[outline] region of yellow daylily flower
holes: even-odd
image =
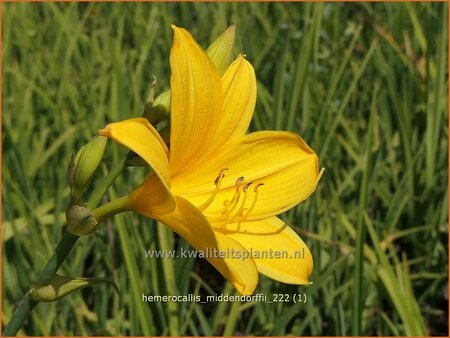
[[[313,193],[319,180],[318,157],[302,138],[294,133],[278,131],[263,131],[246,134],[254,110],[256,98],[256,82],[254,70],[250,63],[240,54],[221,76],[209,57],[186,30],[173,26],[174,40],[170,55],[171,77],[171,130],[169,148],[164,142],[156,130],[146,119],[136,118],[110,124],[99,132],[140,155],[154,170],[128,197],[129,209],[163,223],[184,238],[195,248],[203,251],[215,249],[228,255],[208,258],[209,262],[244,295],[252,295],[257,285],[259,272],[278,281],[294,284],[307,284],[313,267],[313,259],[306,245],[294,231],[276,216],[300,203]],[[241,258],[244,253],[259,251],[264,258]],[[288,254],[282,258],[269,255],[269,251]],[[232,252],[242,254],[238,259]]]

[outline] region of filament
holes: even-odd
[[[217,194],[220,189],[221,184],[225,176],[224,172],[228,170],[228,168],[223,168],[225,169],[222,169],[218,176],[216,178],[214,182],[215,186],[215,190],[214,191],[208,199],[208,200],[198,207],[199,211],[203,211],[211,205],[217,195]]]

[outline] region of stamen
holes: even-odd
[[[208,200],[198,207],[198,208],[200,211],[204,211],[205,209],[211,205],[215,198],[220,188],[222,181],[225,176],[224,172],[230,169],[226,168],[223,168],[225,169],[222,169],[218,176],[216,178],[214,182],[215,186],[216,186],[214,191],[211,195]]]
[[[242,176],[238,178],[235,183],[235,192],[231,200],[227,201],[224,201],[224,207],[221,211],[221,213],[225,213],[229,208],[230,204],[232,205],[238,197],[239,196],[241,183],[244,181],[244,177]]]
[[[264,183],[245,182],[245,178],[242,176],[235,181],[235,191],[231,199],[224,201],[223,208],[219,211],[213,211],[207,216],[209,221],[214,222],[214,226],[223,227],[232,224],[237,223],[238,225],[249,217],[254,210],[258,199],[259,189]],[[214,182],[216,186],[215,190],[206,202],[198,208],[203,211],[210,206],[217,195],[221,185],[224,176],[224,168]],[[249,208],[247,204],[250,192],[249,188],[253,185],[253,191],[254,195]]]
[[[211,221],[214,221],[216,226],[225,226],[228,224],[232,223],[240,216],[242,216],[244,209],[248,193],[248,189],[254,182],[249,182],[243,186],[242,191],[244,195],[243,199],[241,203],[239,203],[240,197],[240,193],[238,195],[236,199],[231,207],[225,210],[222,214],[222,216],[216,217],[211,217],[207,218]],[[234,212],[234,209],[239,205],[238,211]],[[241,183],[244,180],[239,180]],[[240,186],[239,187],[239,192],[240,192]]]
[[[255,186],[254,191],[255,195],[251,205],[250,207],[244,215],[237,220],[240,222],[245,221],[253,210],[256,204],[257,199],[258,195],[258,188],[264,185],[264,183],[260,183]]]
[[[250,182],[246,184],[243,189],[243,192],[247,192],[248,188],[254,183],[252,182]]]
[[[242,199],[241,205],[236,214],[231,218],[235,218],[235,216],[240,214],[241,213],[246,201],[247,197],[247,193],[249,186],[253,184],[253,182],[246,183],[242,190],[244,194],[243,201]],[[229,215],[231,214],[237,205],[239,203],[235,203],[233,206],[226,214]],[[240,201],[239,200],[239,195],[238,198],[236,202]]]
[[[236,198],[232,205],[228,207],[225,207],[222,212],[222,215],[226,217],[227,216],[234,210],[239,203],[241,194],[240,193],[240,189],[238,189]]]
[[[325,170],[326,169],[322,167],[319,173],[317,179],[317,181],[318,183],[323,174]]]
[[[243,177],[239,177],[235,184],[235,193],[233,197],[229,202],[225,203],[225,204],[224,208],[222,208],[220,216],[213,217],[209,217],[210,220],[215,221],[225,221],[225,225],[229,222],[226,220],[230,219],[230,216],[239,204],[241,196],[241,188],[242,184],[244,181],[244,177],[242,176]],[[248,188],[252,183],[252,182],[246,184],[242,190],[244,191],[245,189],[245,195]],[[245,204],[245,200],[244,198],[244,202]]]

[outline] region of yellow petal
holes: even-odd
[[[170,159],[171,172],[174,174],[193,163],[205,152],[210,142],[222,109],[223,96],[220,78],[214,65],[203,49],[199,46],[186,30],[172,26],[174,30],[174,40],[170,55],[171,75],[171,131],[170,142],[171,146]]]
[[[256,77],[252,65],[240,54],[237,59],[231,64],[222,78],[222,85],[224,93],[224,104],[221,117],[217,121],[217,127],[214,137],[210,140],[210,144],[207,151],[200,161],[197,162],[196,166],[203,166],[203,161],[209,161],[210,154],[214,153],[233,141],[237,138],[245,135],[250,123],[254,110],[256,99]]]
[[[219,75],[223,75],[227,69],[231,60],[231,54],[234,43],[235,37],[235,28],[234,23],[228,27],[228,29],[224,32],[210,45],[206,51],[207,54],[210,58],[214,65],[215,65]],[[166,111],[170,111],[170,88],[154,99],[153,106],[161,105]]]
[[[219,136],[222,140],[226,136],[226,143],[230,143],[238,137],[245,135],[250,123],[255,107],[257,90],[255,73],[251,64],[240,54],[235,61],[230,66],[227,70],[222,79],[222,84],[224,92],[224,106],[222,114],[224,118],[220,120],[221,125],[219,129],[223,134]]]
[[[245,178],[241,185],[241,195],[239,203],[244,201],[244,193],[242,188],[245,183],[254,182],[247,190],[244,206],[239,204],[229,214],[236,214],[240,207],[247,220],[261,219],[273,216],[289,209],[309,197],[315,189],[319,180],[318,163],[318,157],[298,135],[288,132],[263,131],[249,134],[238,139],[216,155],[210,157],[209,161],[195,171],[191,171],[173,178],[172,183],[172,190],[174,194],[183,196],[196,206],[202,206],[210,197],[212,192],[215,188],[215,181],[221,171],[227,169],[221,182],[219,191],[211,204],[203,211],[208,219],[223,217],[224,207],[233,197],[236,190],[235,183],[241,177]],[[256,193],[254,188],[261,184],[265,184],[258,187]]]
[[[236,240],[250,252],[257,266],[258,271],[271,278],[285,283],[294,284],[308,284],[308,278],[312,272],[313,266],[313,261],[312,256],[308,248],[301,238],[287,225],[282,221],[276,217],[272,217],[263,220],[226,225],[226,228],[221,227],[215,228],[215,232],[220,232],[226,236]]]
[[[256,265],[253,259],[247,256],[248,254],[247,250],[238,242],[231,238],[221,233],[215,232],[215,236],[218,244],[218,250],[229,256],[224,259],[219,258],[209,259],[209,260],[216,268],[220,272],[229,280],[241,295],[252,295],[257,286],[259,277]],[[226,266],[222,268],[224,261]],[[232,251],[233,255],[230,254]]]
[[[164,215],[149,215],[144,212],[140,212],[145,215],[153,218],[163,223],[188,241],[194,248],[207,254],[216,251],[225,252],[232,249],[243,253],[245,250],[238,242],[221,234],[215,235],[212,228],[201,212],[184,199],[176,196],[176,208],[174,212]],[[241,294],[248,295],[252,294],[258,282],[258,275],[254,261],[251,259],[220,258],[210,257],[205,257],[222,275],[230,281]]]
[[[145,118],[135,118],[109,124],[103,129],[99,130],[99,134],[110,138],[116,142],[129,149],[137,154],[152,167],[155,172],[161,179],[166,188],[170,189],[170,175],[168,157],[168,149],[161,137],[151,124]]]
[[[171,213],[175,208],[175,200],[171,193],[161,181],[160,178],[153,173],[150,173],[144,180],[131,194],[131,208],[135,211],[153,218],[156,215]]]

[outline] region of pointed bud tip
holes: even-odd
[[[48,284],[40,286],[32,286],[30,290],[30,298],[38,302],[53,302],[76,291],[102,283],[112,285],[117,293],[119,294],[118,286],[111,280],[104,278],[75,278],[63,276],[56,274]]]
[[[102,129],[98,129],[98,135],[102,136],[109,137],[110,135],[111,128],[110,125],[107,125],[106,127]]]
[[[177,33],[183,30],[183,28],[181,27],[179,27],[173,24],[171,24],[171,27],[174,32]]]

